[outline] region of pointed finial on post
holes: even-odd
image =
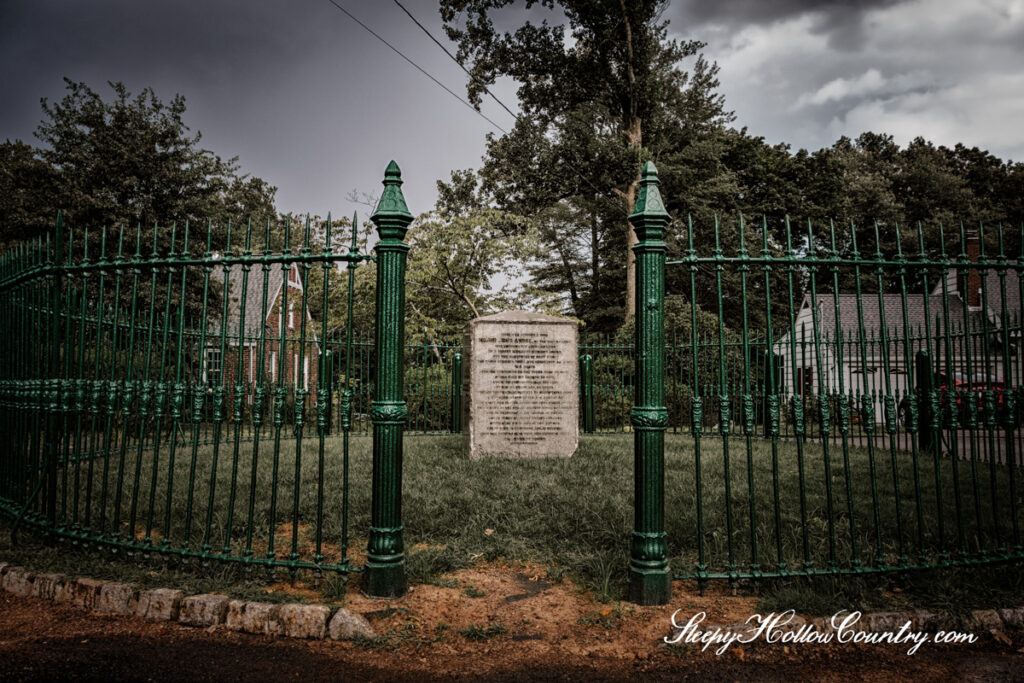
[[[384,190],[371,218],[378,229],[381,239],[404,239],[407,229],[413,218],[407,207],[401,188],[402,183],[401,172],[396,162],[392,160],[386,169],[383,182]]]
[[[648,161],[644,166],[642,171],[639,192],[634,205],[633,213],[629,216],[629,220],[637,234],[639,240],[653,239],[657,240],[661,238],[665,227],[669,221],[669,215],[666,210],[659,189],[660,183],[656,166],[652,161]]]

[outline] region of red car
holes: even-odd
[[[982,373],[975,373],[970,376],[964,372],[954,371],[952,388],[956,396],[958,421],[962,426],[967,420],[967,405],[964,400],[966,392],[974,392],[977,402],[977,420],[979,426],[983,426],[985,403],[985,392],[989,390],[994,391],[997,415],[1003,414],[1006,408],[1004,380],[995,376]],[[934,387],[941,392],[942,407],[948,406],[948,394],[950,390],[950,384],[946,371],[935,374]],[[910,401],[914,398],[907,395],[901,402],[899,408],[899,421],[905,428],[908,422]]]

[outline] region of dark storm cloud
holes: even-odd
[[[0,33],[0,58],[8,104],[16,110],[2,114],[4,122],[22,118],[30,110],[38,118],[38,97],[45,93],[55,97],[62,87],[60,78],[64,76],[77,80],[88,78],[90,85],[99,91],[105,80],[123,81],[137,89],[170,78],[194,85],[208,86],[232,81],[242,72],[273,71],[298,57],[303,45],[287,39],[298,16],[283,9],[283,3],[263,2],[202,3],[146,2],[100,2],[74,3],[37,0],[8,6]],[[175,93],[159,92],[167,100]]]
[[[865,131],[893,134],[902,145],[919,135],[945,146],[960,142],[985,148],[1004,158],[1021,159],[1024,154],[1024,133],[1014,124],[1024,113],[1024,76],[1018,68],[1024,58],[1024,0],[925,0],[837,2],[798,0],[723,0],[719,2],[673,2],[670,30],[707,42],[706,55],[719,64],[721,86],[728,106],[737,112],[737,123],[770,140],[813,149],[831,145],[840,134],[854,137]]]
[[[895,5],[906,0],[720,0],[709,2],[702,0],[684,0],[672,3],[668,14],[678,29],[688,33],[699,33],[703,27],[712,31],[724,29],[733,30],[746,25],[769,24],[805,15],[814,16],[811,31],[827,35],[831,46],[839,50],[854,50],[863,46],[864,36],[863,18],[867,11]]]
[[[703,24],[708,23],[732,25],[754,23],[769,23],[807,13],[816,13],[838,17],[849,18],[870,9],[896,4],[904,0],[718,0],[714,2],[708,2],[704,0],[678,0],[672,3],[670,11],[676,12],[680,19],[688,23]]]
[[[225,158],[239,155],[242,170],[261,177],[280,188],[278,199],[281,210],[346,211],[344,199],[351,190],[377,192],[387,161],[396,158],[408,175],[405,190],[414,212],[430,209],[437,179],[447,177],[452,169],[478,165],[489,126],[325,0],[91,0],[85,3],[60,0],[0,1],[0,82],[5,87],[0,115],[0,141],[9,138],[38,144],[32,134],[42,118],[41,96],[57,102],[65,93],[62,77],[85,83],[108,100],[111,94],[106,81],[122,81],[133,94],[149,86],[166,103],[178,92],[187,98],[186,125],[203,133],[202,145]],[[393,3],[376,0],[338,0],[341,5],[376,30],[455,91],[464,92],[465,76]],[[438,36],[442,35],[436,3],[409,2],[405,5]]]

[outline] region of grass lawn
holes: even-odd
[[[571,459],[469,461],[458,437],[407,437],[405,441],[403,511],[408,571],[413,582],[435,582],[452,570],[489,562],[537,562],[546,565],[550,579],[568,575],[603,600],[623,596],[633,518],[633,440],[631,434],[581,437],[579,450]],[[900,553],[892,459],[887,448],[875,451],[875,480],[866,448],[850,448],[848,471],[840,448],[831,447],[831,494],[826,493],[824,456],[820,444],[808,444],[803,454],[804,498],[801,506],[800,461],[795,442],[781,442],[774,457],[769,443],[754,441],[748,454],[744,438],[729,439],[729,507],[726,503],[725,450],[719,438],[705,438],[701,445],[703,535],[697,535],[694,441],[687,435],[666,436],[666,520],[673,571],[689,575],[697,564],[698,538],[703,538],[708,571],[727,571],[730,537],[736,566],[748,570],[752,559],[748,472],[753,474],[754,530],[761,569],[775,569],[781,554],[790,569],[799,569],[807,558],[823,569],[833,555],[839,566],[850,566],[854,539],[863,564],[874,564],[879,546],[887,563],[895,563]],[[216,555],[228,541],[232,556],[242,555],[248,547],[258,557],[268,552],[271,528],[278,558],[294,552],[305,561],[316,551],[319,472],[317,439],[304,440],[296,490],[295,440],[281,441],[275,488],[273,442],[261,442],[251,502],[252,444],[241,444],[236,462],[232,442],[221,445],[214,478],[212,447],[202,446],[196,452],[189,541],[194,550],[208,542]],[[969,554],[996,548],[996,521],[1002,545],[1012,546],[1009,488],[1006,466],[997,467],[994,479],[985,463],[958,462],[959,488],[955,488],[951,461],[939,463],[940,488],[936,488],[934,462],[921,457],[916,479],[909,453],[896,455],[905,556],[913,563],[940,550],[938,515],[943,515],[943,547],[954,555],[963,547]],[[916,604],[975,604],[1003,596],[1017,604],[1024,598],[1024,584],[1018,564],[868,576],[774,579],[738,585],[792,606],[826,610],[829,605],[888,605],[912,598]],[[234,594],[256,591],[269,579],[263,571],[171,556],[140,563],[138,556],[112,564],[107,556],[69,551],[69,546],[11,548],[6,538],[0,541],[0,557],[65,572],[129,578],[146,583],[178,583],[200,590],[229,586]],[[146,535],[153,456],[147,452],[137,474],[131,450],[122,477],[116,452],[108,464],[105,532],[112,533],[118,515],[120,539],[140,541]],[[152,536],[155,546],[166,536],[174,548],[185,540],[192,452],[187,448],[176,452],[169,532],[165,527],[168,452],[163,448],[158,462]],[[361,565],[370,515],[371,442],[368,437],[352,438],[349,468],[348,519],[350,561]],[[329,563],[341,560],[343,492],[340,437],[325,441],[321,532],[323,553]],[[102,459],[93,462],[93,530],[101,514]],[[67,519],[73,521],[75,464],[68,470]],[[87,461],[79,469],[79,521],[83,521]],[[325,587],[329,599],[342,591],[341,578],[328,576]],[[130,514],[136,474],[140,483],[134,527]],[[116,483],[122,480],[121,515],[114,508]],[[778,472],[778,525],[773,473]],[[225,538],[231,514],[231,539]]]

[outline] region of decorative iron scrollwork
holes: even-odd
[[[399,402],[374,402],[371,407],[370,414],[371,420],[375,425],[396,424],[404,424],[407,418],[408,413],[405,401]]]
[[[663,407],[649,407],[637,406],[632,409],[630,413],[630,422],[634,429],[639,430],[662,430],[668,427],[668,418],[667,409]]]

